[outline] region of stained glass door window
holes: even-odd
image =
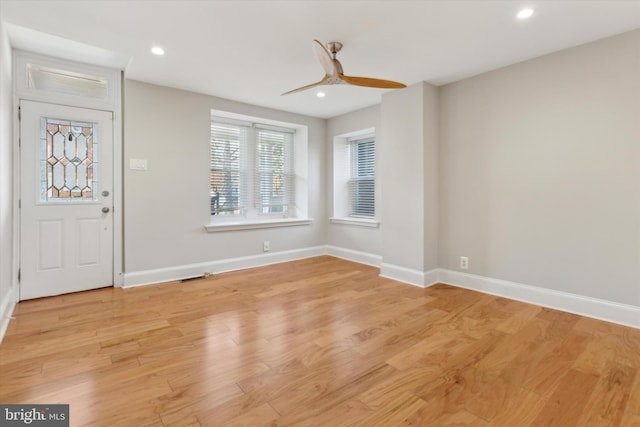
[[[97,199],[98,186],[97,177],[98,157],[97,142],[97,124],[49,118],[41,118],[41,147],[40,151],[41,171],[40,196],[41,202],[92,201]]]

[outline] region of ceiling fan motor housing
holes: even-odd
[[[326,45],[329,51],[333,54],[335,60],[335,57],[336,53],[340,51],[342,49],[343,45],[342,43],[338,42],[328,42]]]

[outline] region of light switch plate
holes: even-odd
[[[147,169],[147,160],[145,159],[130,159],[130,164],[129,166],[130,170],[135,170],[146,171]]]

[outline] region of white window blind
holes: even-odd
[[[246,151],[248,127],[222,123],[212,122],[211,127],[210,158],[210,169],[211,211],[212,215],[239,215],[246,205],[246,197],[242,200],[243,193],[241,186],[241,151]]]
[[[262,214],[280,213],[287,214],[295,196],[294,185],[293,154],[293,133],[256,127],[257,150],[256,187],[256,199],[258,212]]]
[[[218,121],[214,118],[211,123],[210,167],[211,175],[211,215],[236,215],[240,216],[269,215],[288,216],[295,202],[295,177],[293,161],[293,130],[257,124],[238,124],[226,121]]]
[[[349,139],[350,162],[350,178],[348,183],[349,187],[350,205],[350,216],[371,218],[375,216],[375,141],[373,137],[366,138]]]

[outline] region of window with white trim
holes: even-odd
[[[247,122],[223,117],[212,116],[211,125],[210,156],[210,196],[212,216],[239,220],[248,219],[260,220],[272,218],[289,218],[298,216],[296,205],[296,175],[294,145],[296,129],[271,125],[266,123]]]
[[[377,226],[376,213],[375,148],[375,139],[374,128],[334,137],[333,156],[333,191],[333,216],[330,222],[337,223],[345,223],[358,225]]]
[[[375,141],[373,137],[365,138],[353,138],[349,139],[350,161],[349,197],[350,207],[349,216],[356,217],[373,218],[375,215]]]

